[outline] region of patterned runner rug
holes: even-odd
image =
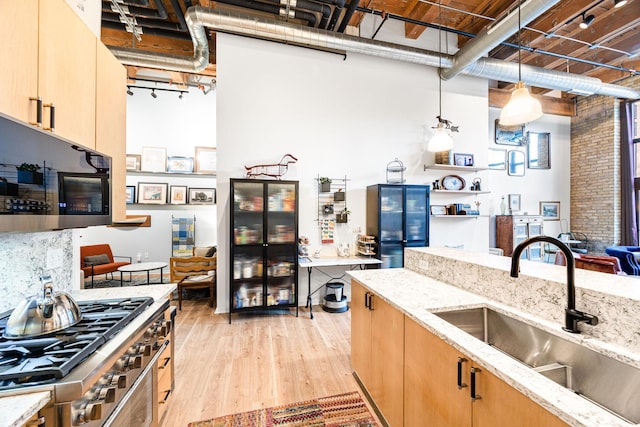
[[[378,425],[358,392],[352,392],[343,394],[315,399],[307,401],[218,417],[213,419],[189,423],[188,427],[305,427],[309,426],[318,427],[378,427]]]

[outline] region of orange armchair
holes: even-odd
[[[80,246],[81,267],[85,277],[91,277],[91,285],[93,288],[95,275],[111,273],[113,279],[113,272],[117,271],[118,268],[125,265],[131,264],[133,258],[124,256],[114,256],[109,244],[98,244],[94,245]],[[115,258],[127,259],[129,261],[115,261]]]

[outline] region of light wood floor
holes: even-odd
[[[228,325],[228,315],[216,315],[203,298],[202,300],[184,300],[182,310],[176,315],[175,364],[175,388],[162,422],[162,427],[186,426],[189,422],[208,419],[218,416],[359,390],[350,366],[350,311],[338,314],[327,313],[318,306],[314,307],[314,321],[309,318],[308,309],[301,308],[299,317],[295,317],[295,310],[290,314],[246,315],[233,314],[232,325]]]

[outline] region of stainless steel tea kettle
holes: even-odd
[[[43,293],[41,297],[37,295],[24,299],[13,311],[9,317],[3,336],[7,338],[29,338],[43,335],[58,331],[74,325],[80,321],[82,316],[79,306],[71,296],[64,292],[54,292],[52,278],[47,275],[40,278],[43,288]]]

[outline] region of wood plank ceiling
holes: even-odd
[[[357,2],[357,7],[348,20],[348,25],[358,28],[367,12],[377,15],[377,24],[383,26],[389,19],[403,21],[406,39],[417,39],[428,26],[440,24],[457,37],[461,48],[486,26],[499,19],[518,6],[518,0],[441,0],[441,9],[437,0],[296,0],[225,0],[217,2],[206,0],[117,0],[118,4],[128,17],[135,20],[137,28],[142,32],[140,41],[127,32],[113,1],[102,0],[102,40],[107,46],[128,47],[151,52],[189,57],[193,56],[193,45],[184,21],[184,12],[191,6],[231,9],[249,14],[270,17],[277,20],[286,19],[276,14],[282,9],[292,9],[308,19],[290,18],[291,22],[319,27],[323,22],[321,13],[313,10],[328,7],[338,20],[332,25],[330,18],[325,28],[337,32],[348,14],[350,2]],[[606,83],[613,83],[635,74],[640,67],[640,0],[629,0],[623,7],[615,7],[616,0],[562,0],[524,27],[520,33],[521,63],[598,78]],[[518,38],[516,34],[489,52],[490,57],[507,61],[518,62]],[[215,32],[209,30],[210,65],[198,75],[216,77]],[[170,77],[173,83],[192,81],[194,76],[173,72]],[[511,89],[513,84],[506,82],[494,82],[496,88]],[[579,24],[592,15],[594,19],[587,28],[581,28]],[[548,89],[533,88],[534,92],[544,94]],[[137,70],[130,66],[129,75],[134,78]],[[575,95],[563,94],[566,98]]]

